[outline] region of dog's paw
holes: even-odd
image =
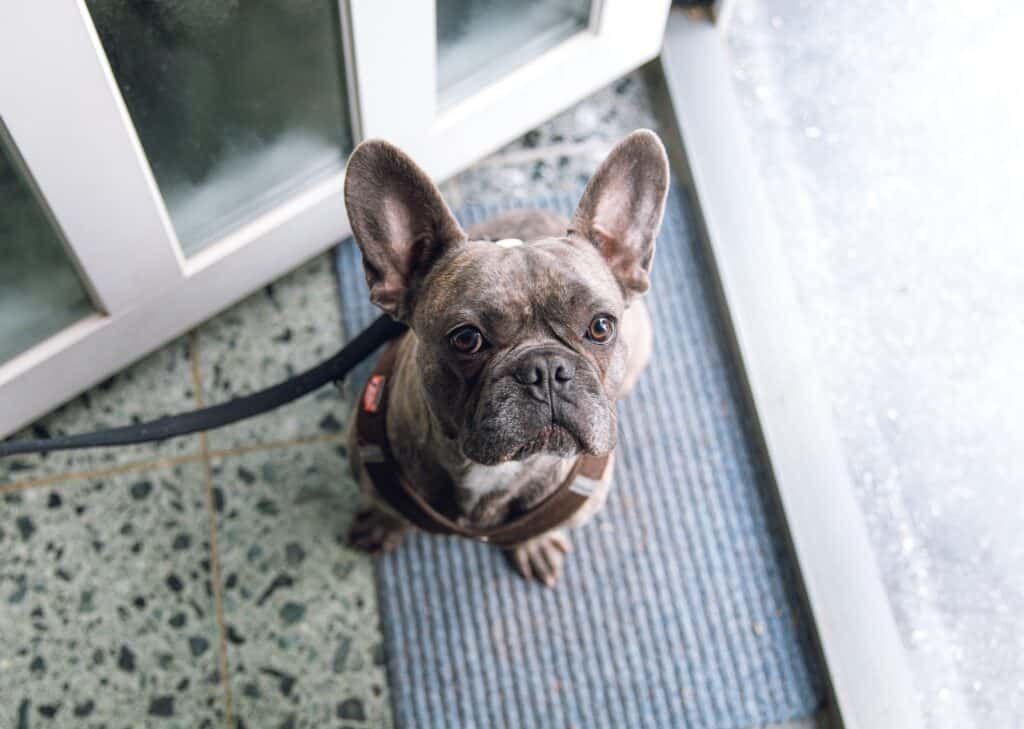
[[[572,550],[572,545],[567,535],[560,529],[540,536],[506,551],[506,555],[517,572],[527,579],[535,579],[552,588],[561,576],[566,555]]]
[[[392,552],[399,546],[408,527],[404,522],[376,507],[372,507],[357,514],[350,528],[348,542],[353,548],[372,553]]]

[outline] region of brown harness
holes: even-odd
[[[603,476],[610,457],[583,455],[578,457],[565,480],[553,492],[532,508],[504,523],[485,528],[474,528],[463,526],[434,507],[409,485],[391,451],[386,430],[389,379],[394,368],[400,338],[390,343],[380,357],[360,397],[356,425],[361,459],[378,496],[415,526],[430,533],[460,536],[505,547],[513,547],[565,523],[584,505]],[[454,484],[448,483],[441,492],[454,495]]]

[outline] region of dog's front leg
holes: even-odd
[[[350,528],[348,541],[351,547],[372,553],[390,552],[397,549],[409,527],[407,522],[374,505],[356,515]]]
[[[572,543],[564,530],[556,529],[531,539],[517,546],[505,550],[506,555],[513,567],[526,579],[536,579],[551,588],[556,584],[562,573],[566,556],[572,549]]]

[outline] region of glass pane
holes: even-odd
[[[591,8],[591,0],[437,0],[438,91],[444,101],[464,95],[537,56],[587,26]]]
[[[0,127],[0,262],[0,340],[0,363],[8,359],[86,316],[94,311],[90,298],[65,250],[61,237],[47,211],[37,196],[20,159]]]
[[[186,255],[194,252],[323,175],[340,170],[351,146],[337,0],[262,0],[258,2],[188,0],[160,3],[149,0],[87,0],[87,4]]]

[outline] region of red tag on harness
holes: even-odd
[[[379,408],[384,390],[385,375],[376,374],[371,376],[366,385],[363,396],[362,405],[364,411],[372,413],[376,413]]]

